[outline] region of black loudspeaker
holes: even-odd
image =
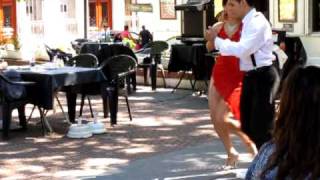
[[[214,22],[214,1],[212,0],[188,0],[186,4],[179,5],[175,6],[175,10],[177,11],[181,11],[181,37],[184,38],[202,38],[203,40],[204,34],[208,26],[213,24]]]
[[[204,14],[204,11],[183,11],[182,14],[182,28],[181,26],[182,33],[182,37],[203,37],[204,33],[204,31],[206,28],[206,18]]]

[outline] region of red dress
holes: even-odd
[[[233,56],[217,56],[215,64],[212,72],[212,76],[214,80],[214,85],[219,94],[223,97],[229,108],[232,113],[237,120],[240,120],[240,97],[241,93],[242,83],[244,72],[240,71],[239,59]],[[239,29],[234,33],[230,39],[232,41],[239,41],[241,33],[241,26],[239,26]],[[220,31],[218,35],[220,37],[223,39],[229,38],[225,31],[223,26]]]

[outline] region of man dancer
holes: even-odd
[[[227,39],[224,40],[216,36],[219,30],[218,26],[210,28],[207,32],[207,37],[213,40],[215,48],[219,50],[222,55],[229,55],[238,57],[240,60],[240,69],[246,72],[244,77],[240,105],[242,129],[255,142],[257,147],[260,148],[262,144],[271,139],[270,131],[272,127],[274,116],[274,96],[279,83],[279,77],[272,65],[272,61],[274,57],[272,54],[273,39],[272,41],[272,31],[269,23],[262,13],[256,11],[254,7],[254,0],[228,0],[228,13],[234,13],[234,15],[242,19],[243,26],[240,41],[238,42],[233,42]]]

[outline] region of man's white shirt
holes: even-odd
[[[221,55],[232,56],[237,56],[240,60],[240,70],[244,71],[248,71],[254,69],[250,55],[254,54],[257,66],[257,67],[270,66],[274,57],[272,53],[273,46],[272,31],[269,23],[261,12],[257,12],[253,7],[246,15],[242,21],[243,25],[242,28],[241,37],[239,42],[233,42],[228,39],[224,39],[217,37],[215,40],[215,47],[220,51]]]

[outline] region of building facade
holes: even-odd
[[[181,34],[181,16],[179,11],[175,13],[174,5],[186,3],[187,0],[0,0],[0,38],[1,42],[8,37],[13,37],[17,36],[22,47],[30,47],[45,43],[55,47],[61,44],[70,44],[71,41],[77,38],[89,38],[98,33],[104,31],[108,28],[122,32],[124,25],[128,25],[131,31],[139,33],[143,24],[152,32],[155,40],[164,40]],[[319,36],[320,28],[320,0],[274,0],[272,1],[258,1],[257,9],[261,11],[268,17],[273,28],[286,29],[289,36]],[[221,10],[221,0],[215,0],[215,13]]]
[[[183,3],[183,0],[89,0],[0,0],[0,30],[1,28],[0,38],[17,36],[20,41],[22,48],[27,47],[29,48],[41,44],[48,44],[52,46],[59,46],[59,44],[68,43],[77,38],[88,38],[96,33],[101,32],[108,28],[119,31],[123,30],[124,25],[129,25],[131,31],[139,33],[141,26],[144,25],[151,31],[156,39],[166,39],[172,36],[176,36],[180,34],[180,15],[174,11],[174,4]]]

